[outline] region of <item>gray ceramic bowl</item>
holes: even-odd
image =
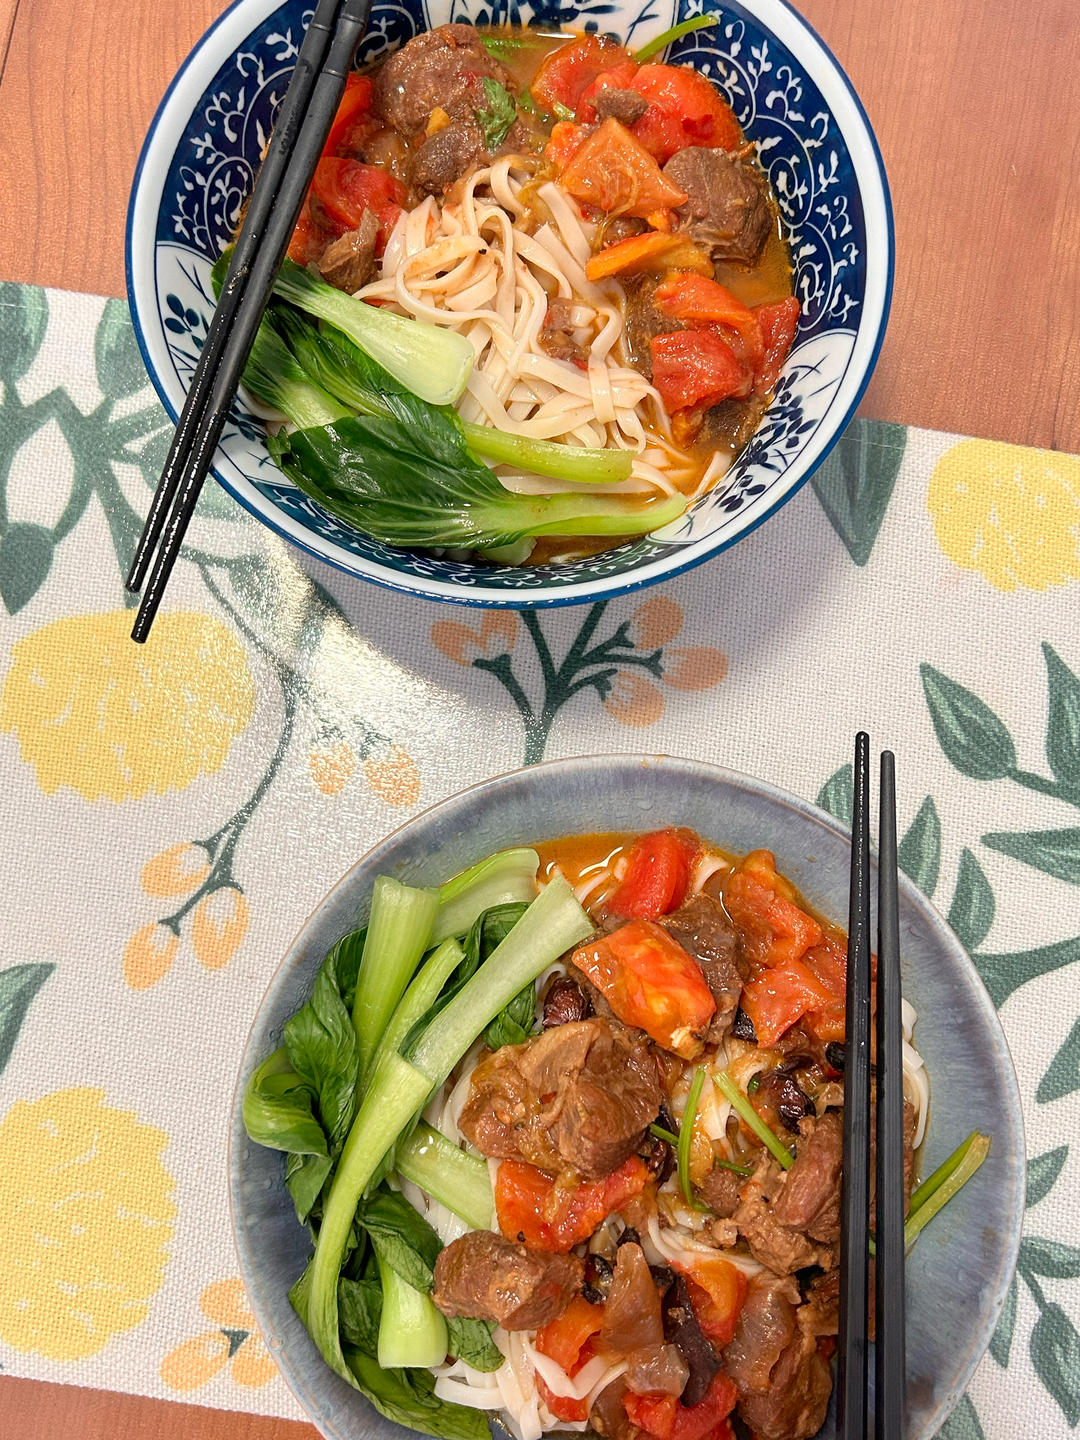
[[[330,1440],[389,1440],[397,1430],[327,1368],[288,1303],[286,1291],[305,1266],[310,1247],[283,1185],[283,1156],[251,1144],[243,1130],[240,1104],[244,1085],[255,1066],[280,1043],[282,1025],[308,995],[318,967],[330,945],[365,916],[373,878],[386,872],[413,883],[435,885],[499,848],[588,831],[642,830],[669,824],[687,826],[736,853],[762,847],[774,850],[780,868],[822,913],[842,920],[847,910],[849,836],[834,820],[814,807],[747,777],[685,759],[623,756],[565,759],[494,779],[452,797],[409,823],[372,850],[329,893],[289,949],[258,1012],[245,1052],[234,1103],[230,1160],[231,1211],[243,1277],[256,1317],[285,1379],[312,1420]],[[932,1082],[932,1111],[923,1156],[923,1173],[937,1165],[974,1126],[994,1136],[990,1156],[972,1181],[922,1235],[908,1264],[909,1438],[927,1440],[936,1433],[965,1388],[994,1330],[1014,1270],[1023,1213],[1025,1157],[1019,1094],[1009,1052],[990,999],[961,944],[918,890],[901,876],[901,931],[905,994],[920,1012],[916,1038]],[[821,1440],[835,1433],[829,1418]]]

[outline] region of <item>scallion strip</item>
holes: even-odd
[[[974,1131],[963,1143],[918,1189],[912,1197],[905,1227],[905,1245],[910,1247],[921,1231],[977,1171],[990,1151],[991,1138]]]
[[[769,1150],[774,1157],[785,1170],[793,1166],[795,1158],[761,1118],[728,1072],[723,1070],[713,1077],[715,1082],[738,1115]]]
[[[634,57],[639,64],[644,63],[686,34],[717,24],[720,17],[714,14],[702,14],[685,20],[663,32],[640,48]]]
[[[679,1143],[679,1136],[653,1122],[649,1127],[650,1133],[655,1137],[664,1141],[673,1146],[677,1147]]]
[[[421,1121],[409,1137],[398,1144],[396,1159],[397,1172],[475,1229],[489,1229],[492,1225],[494,1203],[489,1171],[486,1161],[465,1152],[437,1130]]]
[[[709,1207],[697,1200],[693,1193],[689,1172],[690,1154],[697,1110],[705,1077],[704,1067],[697,1067],[694,1073],[680,1125],[677,1147],[677,1170],[680,1188],[687,1204],[696,1211],[707,1212]]]
[[[752,1167],[744,1166],[738,1164],[720,1157],[717,1157],[714,1162],[716,1166],[724,1169],[741,1176],[749,1178],[754,1173]]]

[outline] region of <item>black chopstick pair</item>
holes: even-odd
[[[894,755],[884,751],[880,764],[875,1087],[876,1091],[875,1348],[874,1434],[877,1440],[902,1440],[906,1432],[904,1236],[904,1107]],[[864,1440],[868,1433],[868,1304],[870,1256],[871,1050],[870,844],[869,833],[870,767],[868,734],[859,732],[855,744],[846,1008],[846,1039],[837,1436],[839,1440]]]
[[[367,26],[371,0],[319,0],[306,33],[257,178],[223,286],[126,582],[129,591],[143,592],[131,639],[143,643],[149,634],[235,396],[259,326],[342,97],[355,52]],[[160,536],[160,550],[149,568]]]

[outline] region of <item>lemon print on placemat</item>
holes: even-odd
[[[245,729],[254,708],[255,689],[244,648],[224,622],[202,612],[165,613],[158,618],[150,640],[142,647],[130,641],[131,611],[118,611],[60,619],[26,636],[13,647],[13,660],[0,697],[0,729],[17,733],[23,759],[34,766],[39,785],[49,795],[66,784],[88,799],[122,801],[184,788],[200,775],[213,773],[223,765],[233,739]]]
[[[1039,591],[1080,578],[1080,457],[974,439],[952,445],[935,466],[928,492],[928,506],[938,541],[946,555],[961,567],[978,571],[997,589],[1008,592],[1021,587]]]
[[[165,1357],[159,1368],[163,1382],[177,1392],[190,1392],[207,1383],[227,1365],[233,1382],[245,1388],[257,1388],[267,1384],[276,1372],[276,1367],[255,1327],[255,1320],[247,1301],[241,1280],[237,1278],[210,1283],[200,1294],[199,1309],[218,1328],[205,1331],[182,1342]]]
[[[34,1102],[17,1101],[0,1122],[0,1213],[3,1217],[4,1264],[0,1267],[0,1337],[17,1350],[61,1361],[80,1360],[101,1351],[112,1337],[138,1326],[149,1314],[149,1302],[163,1284],[176,1209],[172,1199],[174,1180],[160,1158],[169,1138],[161,1129],[140,1122],[133,1113],[109,1107],[100,1088],[70,1088],[51,1093]]]

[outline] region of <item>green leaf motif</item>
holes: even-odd
[[[3,281],[0,285],[0,379],[10,384],[22,377],[29,369],[43,342],[48,327],[48,304],[44,290],[34,286],[26,286]]]
[[[847,764],[832,774],[816,796],[816,804],[846,825],[850,825],[853,811],[853,770],[851,764]]]
[[[948,916],[948,923],[966,948],[970,951],[975,949],[982,943],[992,926],[996,906],[992,888],[976,858],[968,848],[964,847],[961,853],[955,892]]]
[[[933,799],[928,794],[909,829],[898,846],[897,857],[899,866],[928,897],[932,897],[938,881],[941,856],[941,824]]]
[[[1042,1078],[1036,1092],[1036,1101],[1041,1104],[1050,1103],[1080,1090],[1080,1019],[1075,1024]]]
[[[920,668],[927,703],[938,740],[948,760],[963,774],[973,779],[988,780],[1004,778],[1016,767],[1016,752],[1011,736],[1005,726],[981,699],[925,662]]]
[[[1080,961],[1080,937],[1072,938],[1028,951],[997,954],[974,953],[972,957],[997,1008],[1001,1007],[1013,992],[1028,982]]]
[[[1020,1270],[1053,1279],[1080,1279],[1080,1248],[1042,1237],[1025,1236],[1021,1242],[1018,1266]]]
[[[1014,1275],[1002,1312],[989,1345],[990,1354],[997,1364],[1003,1368],[1008,1366],[1016,1320],[1018,1283]]]
[[[1058,830],[1037,831],[1022,833],[990,833],[983,836],[983,843],[992,849],[1016,859],[1057,879],[1073,884],[1080,884],[1080,828],[1067,828]]]
[[[147,376],[130,321],[127,306],[119,299],[107,299],[95,335],[94,348],[97,377],[102,390],[107,397],[116,400],[143,389],[148,382]]]
[[[0,595],[9,614],[15,614],[29,602],[41,587],[51,568],[54,546],[51,532],[38,524],[16,523],[8,527],[0,541]]]
[[[1048,674],[1049,706],[1046,740],[1046,753],[1051,770],[1058,780],[1071,786],[1080,786],[1080,678],[1069,669],[1049,644],[1045,642],[1042,647]]]
[[[4,1070],[10,1058],[26,1015],[33,1000],[56,966],[49,963],[31,963],[14,966],[0,972],[0,1074]]]
[[[1030,1351],[1035,1370],[1043,1384],[1060,1407],[1070,1427],[1075,1427],[1080,1421],[1080,1338],[1072,1322],[1059,1305],[1050,1302],[1041,1310],[1031,1334]]]
[[[812,477],[812,486],[828,518],[856,565],[863,566],[867,563],[890,501],[906,447],[907,429],[900,424],[856,419],[848,428],[829,456]]]
[[[1028,1162],[1026,1207],[1030,1208],[1039,1203],[1050,1191],[1056,1182],[1067,1159],[1069,1151],[1069,1145],[1063,1145],[1032,1159]]]
[[[976,1410],[969,1396],[965,1394],[961,1398],[952,1413],[939,1431],[937,1440],[985,1440],[985,1435]]]

